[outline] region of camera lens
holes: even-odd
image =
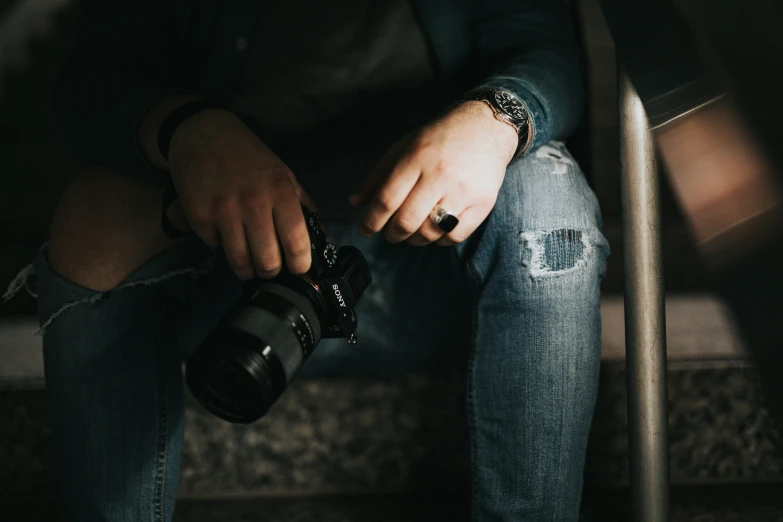
[[[251,422],[264,414],[269,408],[279,394],[278,387],[273,378],[273,373],[264,358],[251,346],[252,342],[248,339],[237,339],[239,343],[226,343],[226,339],[232,337],[231,332],[225,331],[220,334],[223,342],[218,343],[214,338],[204,344],[190,359],[187,366],[187,383],[196,398],[203,406],[216,415],[231,422]],[[241,332],[235,332],[237,338],[241,338]]]
[[[260,282],[246,291],[247,299],[243,299],[208,337],[190,358],[187,364],[187,383],[192,393],[203,406],[216,415],[231,422],[250,423],[263,416],[279,397],[301,367],[305,359],[320,340],[323,305],[320,295],[306,281],[300,280],[285,286],[276,282]]]

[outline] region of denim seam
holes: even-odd
[[[561,435],[558,439],[558,443],[557,450],[555,454],[561,456],[560,461],[560,465],[557,470],[558,477],[557,478],[557,483],[562,483],[563,472],[562,468],[566,459],[562,459],[563,443],[563,436]],[[563,429],[566,424],[567,408],[562,408],[561,410],[560,425],[559,433],[563,434]],[[555,521],[560,520],[559,516],[562,504],[562,502],[556,502],[554,508],[554,513],[552,513],[552,520]],[[576,396],[575,392],[574,394],[569,394],[572,396]]]
[[[470,354],[468,359],[466,395],[466,400],[468,412],[468,424],[470,440],[471,462],[472,504],[471,509],[473,522],[480,522],[480,517],[478,507],[478,475],[477,471],[478,435],[476,416],[476,408],[474,396],[475,366],[479,310],[477,305],[478,299],[473,304],[473,318],[471,332]],[[477,270],[469,260],[466,264],[466,269],[469,276],[473,281],[477,289],[480,288],[480,278]]]
[[[154,502],[155,518],[156,522],[164,522],[163,504],[164,500],[165,480],[167,461],[169,430],[167,391],[164,372],[165,372],[160,335],[163,333],[159,330],[156,336],[155,349],[157,361],[156,369],[157,373],[157,384],[159,397],[158,434],[158,453],[156,461]]]

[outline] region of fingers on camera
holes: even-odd
[[[244,228],[239,219],[228,222],[224,221],[219,224],[219,228],[224,251],[227,259],[233,270],[240,279],[247,280],[252,279],[254,275],[254,271],[248,249]]]
[[[282,247],[287,268],[294,274],[302,274],[309,270],[311,263],[311,246],[310,239],[302,210],[297,202],[287,204],[283,202],[275,208],[273,215],[275,226],[280,243]]]
[[[282,267],[281,254],[276,235],[274,225],[271,219],[257,219],[245,226],[245,230],[252,258],[256,276],[262,279],[270,279],[276,277],[280,272]]]

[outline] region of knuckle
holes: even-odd
[[[216,198],[214,202],[214,211],[215,215],[221,220],[225,220],[232,216],[234,212],[234,202],[231,197],[225,196],[221,196]]]
[[[459,235],[455,235],[451,234],[453,235],[448,235],[447,238],[448,240],[455,244],[461,243],[466,240],[468,236]]]
[[[374,233],[376,233],[380,231],[382,227],[381,227],[380,223],[374,220],[364,224],[363,227]]]
[[[394,212],[394,201],[392,196],[386,192],[382,192],[377,196],[376,201],[377,207],[382,211],[386,213]]]
[[[288,251],[290,255],[298,258],[308,256],[311,249],[311,246],[308,238],[306,237],[297,236],[291,240],[288,246]]]
[[[269,272],[257,272],[256,275],[259,279],[270,280],[268,279],[273,279],[279,275],[281,269],[277,269],[277,270]]]
[[[232,252],[226,254],[228,258],[229,262],[234,269],[238,271],[248,271],[251,267],[246,255],[236,252]]]
[[[394,226],[401,231],[409,234],[415,232],[419,228],[413,221],[409,216],[401,216],[394,219]]]
[[[269,182],[273,190],[277,191],[290,190],[295,189],[286,169],[280,167],[272,171]]]
[[[254,271],[252,267],[248,264],[237,265],[231,264],[234,271],[239,278],[245,280],[250,279],[254,276]]]
[[[246,250],[236,247],[232,247],[224,244],[225,255],[231,266],[238,271],[242,270],[246,271],[251,268],[248,254]]]
[[[264,193],[259,190],[255,189],[253,190],[249,190],[245,192],[241,195],[241,201],[244,207],[248,209],[258,209],[264,205],[265,201]]]
[[[290,261],[289,264],[290,271],[295,274],[301,274],[307,272],[310,266],[310,262],[309,258],[297,258]]]
[[[261,272],[269,274],[276,274],[280,272],[281,268],[281,264],[279,260],[274,262],[266,261],[262,261],[258,267]]]
[[[429,148],[431,144],[432,140],[428,132],[419,132],[411,141],[409,146],[412,153],[415,154],[419,153]]]
[[[199,203],[191,205],[188,209],[188,213],[190,217],[190,221],[193,226],[210,223],[213,217],[212,209],[207,205]]]
[[[269,276],[273,276],[278,274],[282,268],[281,261],[279,256],[271,257],[273,256],[267,256],[258,260],[256,268],[260,275]]]
[[[435,164],[434,171],[437,175],[442,176],[448,175],[453,169],[453,166],[449,160],[441,159]]]
[[[485,207],[490,210],[495,206],[497,199],[497,194],[485,194],[480,197],[478,202],[481,206]]]
[[[442,237],[442,233],[434,230],[426,229],[420,232],[422,237],[429,242],[435,241]]]
[[[473,180],[462,177],[458,177],[458,178],[454,180],[454,187],[458,193],[463,194],[474,194],[480,197],[484,197],[477,189]]]

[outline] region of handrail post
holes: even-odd
[[[653,141],[643,104],[627,76],[621,70],[618,75],[619,82],[622,207],[625,283],[625,321],[630,473],[630,482],[635,522],[668,522],[670,514],[665,316],[662,264],[660,192]]]

